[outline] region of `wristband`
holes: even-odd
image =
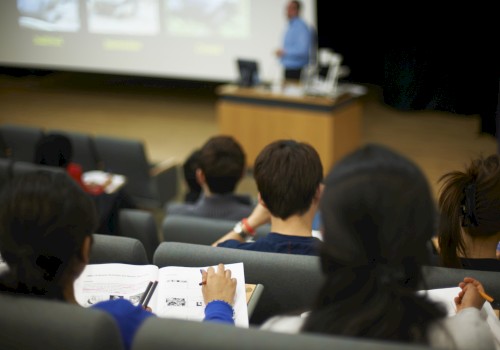
[[[241,220],[247,232],[252,236],[256,235],[255,234],[255,230],[248,222],[247,218],[245,218]]]

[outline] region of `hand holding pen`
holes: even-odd
[[[486,293],[481,283],[478,281],[470,277],[465,277],[463,281],[459,283],[459,287],[462,289],[459,294],[454,300],[457,307],[457,312],[465,308],[470,307],[475,307],[481,309],[485,301],[493,302],[493,298]]]
[[[236,285],[237,283],[235,278],[231,278],[231,271],[225,268],[223,264],[218,264],[217,270],[210,266],[206,271],[201,269],[202,279],[202,283],[201,281],[203,295],[205,304],[207,304],[211,301],[216,300],[222,300],[232,305],[234,304],[234,300],[236,289]]]

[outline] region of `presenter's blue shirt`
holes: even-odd
[[[289,25],[285,34],[283,48],[284,54],[281,58],[282,65],[286,68],[291,69],[298,69],[307,65],[309,61],[309,56],[311,48],[312,38],[312,32],[306,23],[300,17],[295,17],[289,21]]]

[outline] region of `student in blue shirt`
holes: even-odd
[[[92,199],[81,187],[66,174],[47,171],[41,171],[18,176],[5,189],[0,199],[0,254],[7,264],[9,269],[0,274],[0,292],[4,292],[58,300],[78,305],[74,292],[74,283],[88,263],[92,244],[92,234],[97,223],[97,213]],[[233,305],[236,286],[236,281],[221,263],[216,270],[210,267],[201,277],[205,284],[201,287],[206,305],[204,320],[233,324]],[[93,304],[94,308],[100,309],[110,314],[118,324],[125,348],[130,349],[134,335],[145,319],[154,315],[152,312],[123,299],[115,299]]]
[[[266,146],[257,156],[253,172],[259,193],[259,203],[251,214],[247,218],[243,218],[231,231],[212,244],[213,246],[267,252],[308,255],[317,255],[320,240],[312,235],[312,223],[317,210],[322,189],[323,169],[318,153],[311,145],[293,140],[278,140]],[[256,228],[267,222],[271,222],[271,232],[264,237],[250,241],[246,241],[253,236]]]

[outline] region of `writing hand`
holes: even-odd
[[[202,271],[202,281],[207,282],[202,285],[202,291],[205,304],[207,304],[211,301],[216,300],[222,300],[227,302],[233,306],[237,282],[235,278],[231,278],[231,270],[226,270],[223,264],[219,264],[216,271],[213,267],[209,267],[206,271]]]

